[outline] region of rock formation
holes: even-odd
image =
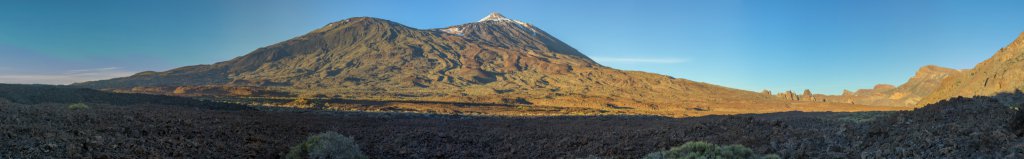
[[[800,97],[800,101],[816,101],[813,95],[809,89],[805,89]]]

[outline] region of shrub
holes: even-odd
[[[292,147],[285,158],[290,159],[301,159],[305,158],[314,159],[363,159],[368,158],[362,152],[359,147],[352,138],[340,134],[335,132],[327,132],[311,136],[301,143]]]
[[[772,154],[761,156],[759,156],[750,149],[744,146],[735,144],[733,145],[722,146],[700,141],[696,141],[692,142],[688,142],[682,145],[671,148],[668,150],[651,153],[643,157],[646,159],[774,159],[781,158],[777,155]]]
[[[1024,109],[1018,109],[1015,114],[1011,119],[1009,125],[1010,130],[1015,134],[1015,135],[1020,136],[1024,135]],[[1019,106],[1017,107],[1021,107],[1023,106]]]
[[[68,106],[68,109],[76,110],[81,109],[88,109],[89,107],[89,106],[83,103],[74,103],[76,104],[72,104]]]
[[[762,159],[782,159],[779,155],[773,154],[767,154],[769,155],[765,155],[760,158]]]
[[[735,144],[731,145],[724,146],[719,148],[717,154],[725,158],[748,158],[752,156],[755,156],[755,153],[750,149],[741,145]]]

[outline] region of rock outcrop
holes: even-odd
[[[777,94],[776,97],[787,100],[796,101],[798,101],[800,97],[791,91],[787,90],[787,91]]]
[[[800,101],[816,101],[815,98],[809,89],[805,89],[800,97]]]
[[[790,90],[788,90],[782,93],[776,94],[775,97],[786,100],[795,101],[819,102],[821,102],[825,101],[819,97],[824,96],[820,94],[813,94],[809,89],[805,89],[801,94],[797,94]]]

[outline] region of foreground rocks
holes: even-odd
[[[673,118],[630,116],[579,117],[531,117],[527,118],[447,116],[385,113],[358,113],[287,110],[268,111],[242,110],[166,105],[138,104],[125,105],[91,104],[89,109],[69,110],[66,103],[19,104],[0,99],[0,141],[0,158],[103,158],[190,157],[233,158],[279,158],[293,145],[300,142],[309,135],[329,131],[335,131],[353,137],[371,158],[565,158],[588,157],[634,158],[690,141],[704,141],[720,144],[743,144],[760,153],[774,153],[789,158],[983,158],[1021,157],[1022,141],[1010,128],[1009,123],[1016,112],[987,97],[954,99],[912,111],[881,113],[805,113],[793,112],[756,115],[714,116],[691,118]]]

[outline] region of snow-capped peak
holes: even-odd
[[[509,19],[497,12],[492,12],[492,13],[478,21],[479,22],[495,21],[504,22],[513,22],[518,24],[524,27],[531,27],[531,25],[527,23],[517,20]]]
[[[492,21],[512,20],[510,19],[509,19],[497,12],[492,12],[487,16],[479,20],[478,22],[490,21],[494,20]]]

